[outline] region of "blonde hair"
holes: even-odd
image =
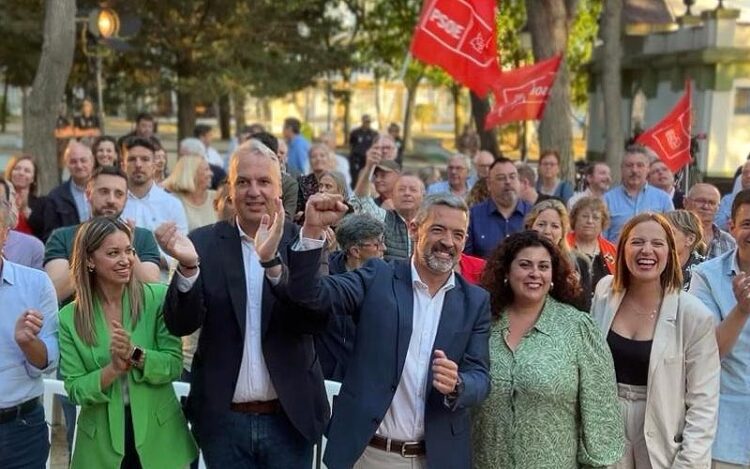
[[[195,177],[201,166],[207,160],[195,155],[185,155],[178,158],[177,162],[173,169],[172,173],[164,180],[162,184],[163,188],[170,192],[187,194],[192,193],[196,190]]]
[[[572,208],[569,215],[571,227],[571,229],[575,231],[576,217],[583,211],[587,209],[591,210],[593,212],[599,212],[601,215],[601,227],[603,231],[608,228],[610,224],[610,215],[607,206],[601,198],[591,196],[587,196],[579,199]]]
[[[106,217],[96,217],[80,226],[75,238],[71,260],[71,269],[75,285],[74,320],[75,328],[78,335],[86,345],[93,346],[97,344],[95,325],[95,302],[98,296],[97,287],[97,272],[88,270],[88,259],[102,244],[107,237],[118,231],[125,232],[132,244],[133,234],[129,226],[116,218]],[[125,289],[130,305],[130,317],[131,323],[134,327],[139,318],[143,301],[143,286],[133,273]]]
[[[679,230],[684,234],[690,234],[694,235],[695,241],[690,247],[690,251],[697,250],[702,254],[704,254],[707,247],[705,242],[703,229],[700,221],[695,213],[685,210],[675,210],[664,214],[665,217],[672,227]]]
[[[310,147],[308,153],[308,157],[311,157],[313,153],[317,150],[323,151],[327,158],[326,171],[334,171],[336,168],[336,162],[335,153],[331,150],[329,146],[324,143],[313,143]]]
[[[625,247],[631,233],[636,226],[644,222],[653,221],[659,224],[665,232],[669,254],[666,266],[660,277],[660,283],[665,293],[678,291],[682,289],[683,283],[681,267],[677,256],[675,239],[671,225],[663,215],[651,212],[645,212],[631,218],[624,226],[621,232],[617,248],[617,254],[615,265],[614,279],[612,285],[613,291],[618,292],[629,289],[630,275],[625,258]]]
[[[570,222],[567,210],[562,202],[556,199],[546,199],[534,205],[525,218],[524,226],[526,230],[531,230],[534,223],[541,213],[547,210],[555,210],[558,214],[561,220],[562,234],[561,238],[558,244],[558,248],[570,258],[571,250],[567,240],[567,235],[570,231]]]

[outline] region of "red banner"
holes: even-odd
[[[497,55],[495,13],[495,2],[486,0],[425,0],[420,18],[413,37],[411,47],[411,54],[425,63],[441,67],[458,82],[468,87],[483,98],[489,91],[492,84],[500,74]]]
[[[492,109],[485,119],[485,129],[489,129],[501,124],[517,121],[541,119],[558,70],[562,59],[562,55],[557,55],[533,65],[519,68],[508,72],[503,72],[498,80],[494,83],[493,90],[495,101]]]
[[[675,173],[691,162],[690,148],[692,116],[691,101],[691,88],[689,80],[683,95],[671,111],[658,123],[637,137],[636,142],[649,148]]]

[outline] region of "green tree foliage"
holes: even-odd
[[[0,69],[8,83],[13,86],[27,87],[31,85],[39,61],[42,44],[42,37],[44,6],[44,2],[40,0],[0,0],[0,38]]]

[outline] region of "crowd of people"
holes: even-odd
[[[70,178],[44,196],[37,191],[38,161],[32,154],[12,158],[0,182],[0,300],[6,312],[0,323],[0,468],[42,468],[49,454],[49,435],[41,402],[44,376],[60,376],[69,397],[64,404],[72,468],[187,467],[201,453],[209,467],[312,468],[313,448],[325,431],[328,441],[323,459],[329,468],[716,468],[749,468],[750,460],[750,161],[743,166],[737,189],[723,196],[712,184],[696,183],[685,194],[676,189],[674,173],[642,146],[627,146],[622,162],[620,184],[613,187],[608,165],[591,162],[585,173],[586,188],[577,192],[561,177],[559,152],[542,150],[538,168],[483,151],[466,136],[443,168],[407,172],[397,125],[379,134],[367,115],[348,138],[349,157],[337,154],[335,134],[327,133],[310,143],[296,118],[286,118],[281,138],[255,124],[239,131],[236,146],[224,157],[211,146],[211,127],[198,125],[192,137],[180,141],[174,168],[155,132],[155,118],[141,113],[132,132],[120,138],[92,133],[78,135],[65,147],[63,163]],[[330,410],[323,380],[339,381],[342,386]],[[181,404],[171,387],[178,380],[190,383],[190,396]]]

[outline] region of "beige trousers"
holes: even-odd
[[[713,460],[712,463],[712,469],[750,469],[750,466],[743,465],[739,465]]]
[[[623,415],[623,419],[625,423],[625,434],[626,438],[625,453],[619,462],[609,467],[613,469],[652,469],[645,440],[644,430],[647,390],[646,386],[637,386],[618,383],[618,398]]]
[[[354,465],[354,469],[427,469],[426,457],[407,458],[403,457],[399,454],[382,450],[369,446],[367,446],[364,452]]]

